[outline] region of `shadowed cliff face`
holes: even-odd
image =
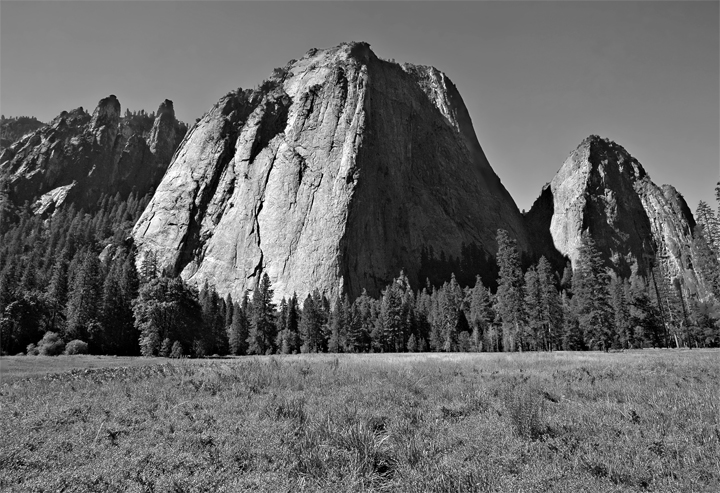
[[[570,258],[574,267],[578,259],[581,233],[588,229],[608,264],[622,277],[628,277],[633,271],[646,276],[649,268],[648,255],[659,253],[667,272],[673,276],[694,276],[691,271],[690,249],[694,220],[682,196],[670,186],[659,187],[652,182],[641,165],[621,146],[596,136],[590,136],[570,155],[551,182],[546,186],[526,217],[532,236],[539,239],[538,247],[548,251],[550,238],[556,251]],[[547,256],[558,255],[550,249]]]
[[[182,130],[175,116],[172,102],[167,100],[160,105],[157,117],[148,132],[130,117],[121,117],[121,106],[115,95],[101,100],[91,116],[81,108],[68,112],[64,112],[47,125],[27,135],[4,150],[0,158],[0,176],[11,204],[17,207],[26,202],[33,204],[33,210],[40,214],[50,213],[59,205],[73,203],[79,208],[92,208],[102,193],[114,195],[119,192],[125,198],[133,189],[142,196],[158,184],[182,136]]]
[[[503,227],[516,237],[523,252],[531,250],[518,209],[485,159],[460,95],[445,75],[433,68],[391,63],[378,59],[365,43],[351,43],[327,50],[314,50],[279,70],[257,89],[230,93],[219,101],[187,135],[156,193],[133,232],[141,258],[150,253],[157,255],[161,267],[169,266],[191,282],[214,284],[219,292],[240,296],[245,290],[254,288],[262,272],[268,272],[277,298],[297,292],[301,296],[316,287],[331,297],[344,292],[354,298],[365,288],[374,295],[403,269],[417,287],[422,247],[458,257],[463,244],[474,244],[494,256],[496,230]]]

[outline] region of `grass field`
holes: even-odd
[[[720,491],[720,352],[708,350],[603,353],[300,355],[216,360],[175,360],[99,357],[0,357],[2,421],[0,427],[0,489],[6,491],[406,491],[410,492],[503,491],[521,492]]]

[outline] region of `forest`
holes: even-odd
[[[558,273],[544,257],[524,269],[514,241],[504,230],[498,230],[497,281],[491,285],[477,275],[470,286],[465,272],[462,285],[454,275],[442,282],[413,289],[402,271],[375,299],[365,292],[352,302],[347,297],[330,299],[316,289],[276,302],[269,277],[264,273],[257,289],[238,300],[219,296],[211,284],[197,288],[160,270],[151,255],[137,269],[130,231],[152,196],[118,196],[103,196],[91,212],[64,207],[48,219],[33,214],[28,206],[17,217],[0,216],[0,334],[3,354],[53,355],[78,353],[180,357],[228,355],[359,352],[422,352],[612,350],[651,347],[719,347],[720,343],[720,215],[704,202],[697,207],[693,247],[700,262],[693,267],[707,288],[708,296],[689,295],[657,265],[649,279],[634,275],[624,280],[607,271],[590,235],[583,235],[578,265]],[[720,184],[716,194],[720,205]]]

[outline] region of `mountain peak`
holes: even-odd
[[[93,128],[98,128],[105,125],[115,126],[119,123],[121,107],[120,103],[115,95],[111,95],[100,100],[92,116],[91,123]]]
[[[132,232],[139,250],[138,261],[150,254],[156,257],[159,265],[198,285],[213,282],[218,292],[241,298],[246,291],[254,289],[264,272],[269,275],[277,300],[317,288],[331,298],[345,293],[352,299],[364,290],[377,295],[403,268],[415,286],[449,279],[456,258],[472,256],[480,264],[497,252],[496,234],[499,227],[510,232],[523,252],[531,251],[519,210],[484,157],[462,99],[445,75],[435,69],[395,63],[378,58],[365,42],[348,42],[329,49],[310,49],[301,59],[288,62],[254,90],[233,91],[216,103],[194,128],[177,152],[154,196]],[[488,269],[486,283],[494,282]]]

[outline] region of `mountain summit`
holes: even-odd
[[[255,287],[262,273],[269,274],[277,298],[297,293],[301,296],[316,287],[331,297],[345,292],[353,299],[364,289],[375,295],[403,269],[413,284],[420,285],[429,262],[440,269],[445,261],[449,276],[453,260],[486,262],[496,251],[496,229],[504,228],[517,239],[521,252],[531,250],[523,220],[515,204],[486,159],[461,96],[447,76],[435,68],[390,62],[378,58],[367,43],[351,42],[326,50],[311,49],[301,60],[293,60],[254,90],[236,90],[221,98],[189,132],[133,233],[141,258],[152,255],[160,266],[198,284],[213,283],[219,292],[239,296]]]
[[[660,262],[668,276],[683,279],[683,284],[693,291],[697,281],[693,268],[692,233],[695,223],[691,212],[682,196],[670,184],[660,187],[653,183],[641,164],[620,145],[592,134],[572,152],[550,183],[546,185],[526,217],[531,234],[539,250],[553,254],[553,249],[569,258],[575,269],[578,258],[582,232],[588,230],[606,262],[620,277],[627,278],[632,272],[646,277],[651,267]]]

